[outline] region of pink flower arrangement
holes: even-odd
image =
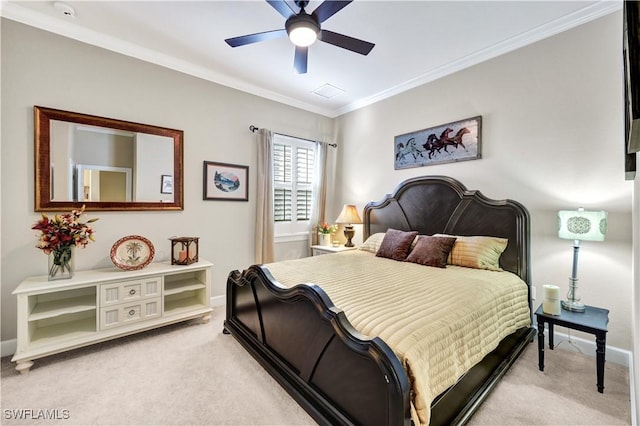
[[[337,225],[330,225],[326,222],[322,222],[316,226],[316,228],[319,233],[326,234],[330,234],[334,233],[337,229]]]
[[[36,247],[42,250],[46,254],[73,246],[83,248],[87,246],[89,242],[94,241],[93,236],[93,231],[88,224],[97,221],[98,218],[91,219],[86,222],[80,222],[79,219],[84,213],[85,208],[84,204],[80,210],[74,210],[70,213],[66,213],[57,215],[51,220],[43,213],[41,219],[33,225],[32,229],[41,231],[38,243]]]

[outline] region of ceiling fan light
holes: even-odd
[[[318,38],[320,30],[319,24],[312,16],[305,13],[303,8],[298,15],[291,16],[285,23],[285,27],[290,40],[295,45],[301,47],[307,47],[314,43]]]
[[[292,29],[289,33],[289,37],[292,43],[296,45],[296,46],[305,47],[309,46],[314,43],[317,39],[317,32],[312,28],[305,26],[300,25]]]

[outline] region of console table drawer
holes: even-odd
[[[161,305],[161,298],[155,298],[142,300],[101,308],[100,315],[100,329],[103,330],[115,327],[126,325],[130,323],[160,317],[162,312]]]
[[[141,299],[151,297],[159,297],[161,293],[161,284],[162,278],[158,276],[144,278],[117,283],[101,285],[100,298],[100,306],[103,307]]]

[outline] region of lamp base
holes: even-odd
[[[354,243],[353,245],[352,240],[355,234],[355,231],[352,225],[347,225],[344,230],[344,234],[347,239],[347,241],[345,245],[345,247],[354,247]]]
[[[585,305],[579,302],[573,301],[563,301],[562,300],[561,305],[564,310],[575,312],[585,312]]]

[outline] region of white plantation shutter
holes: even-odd
[[[313,177],[314,161],[315,157],[313,148],[306,148],[298,147],[296,151],[297,172],[296,177],[296,218],[299,222],[303,220],[308,221],[310,220],[312,205],[312,191]]]
[[[292,207],[291,203],[292,199],[292,193],[290,189],[274,188],[274,219],[276,222],[291,221],[292,217]]]
[[[278,237],[301,235],[307,235],[311,228],[310,220],[313,208],[313,187],[315,160],[316,156],[315,149],[315,143],[300,139],[282,135],[274,134],[273,155],[273,190],[275,233]]]
[[[296,220],[301,221],[306,221],[310,220],[312,201],[312,190],[298,190],[296,200]]]
[[[292,221],[292,185],[293,181],[292,176],[292,146],[276,143],[275,142],[273,150],[274,172],[273,178],[274,180],[274,220],[278,222]]]

